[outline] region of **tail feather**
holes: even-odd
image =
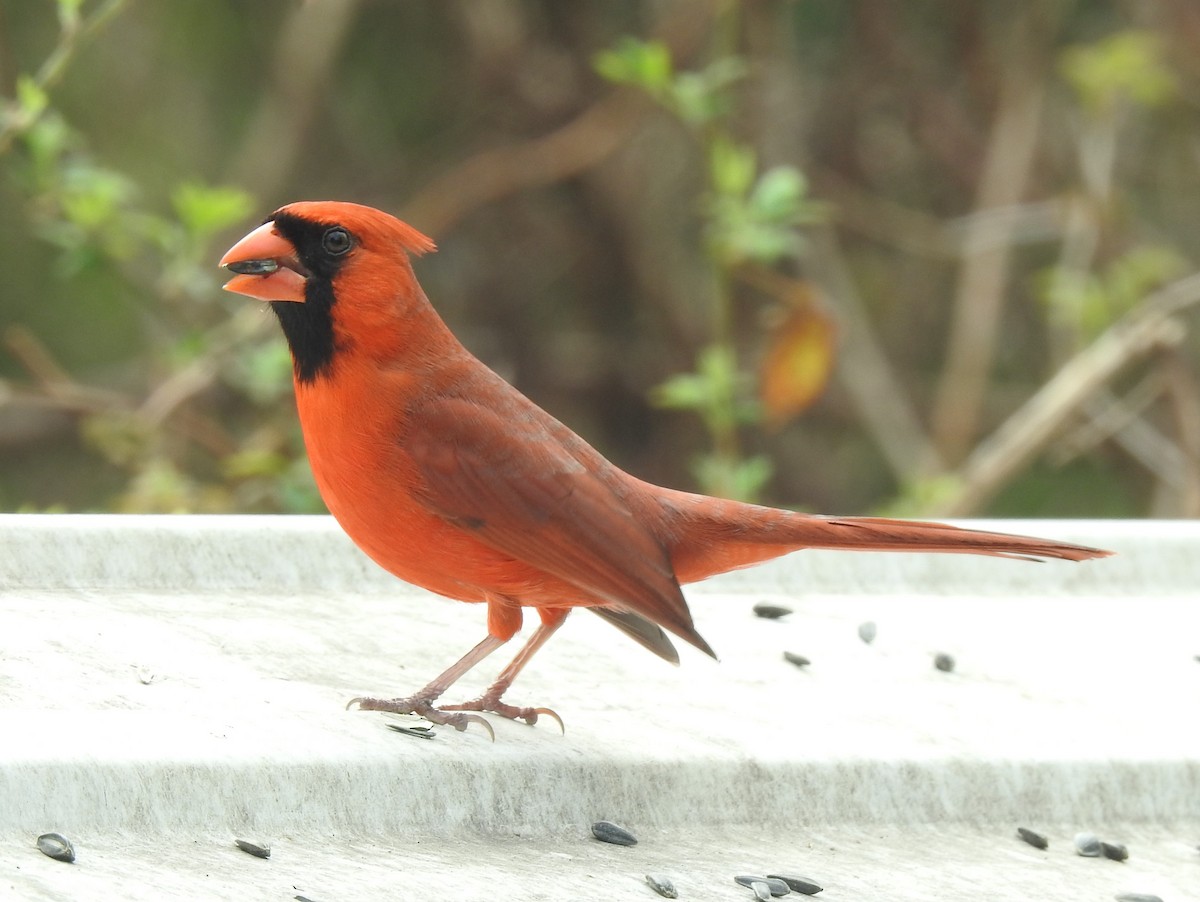
[[[970,529],[934,522],[867,517],[807,517],[796,523],[795,535],[803,547],[835,549],[913,552],[962,553],[1030,559],[1059,559],[1077,561],[1110,556],[1112,552],[1095,548],[1034,537]]]
[[[669,514],[670,533],[674,538],[670,553],[680,583],[685,583],[756,564],[790,552],[808,548],[859,551],[956,553],[1037,560],[1049,558],[1076,561],[1109,556],[1111,551],[1047,539],[972,529],[934,522],[871,517],[834,517],[810,515],[661,489],[660,498]]]

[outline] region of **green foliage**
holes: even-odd
[[[751,387],[751,379],[738,371],[736,358],[731,348],[721,345],[709,345],[698,354],[696,372],[678,374],[670,377],[651,392],[651,399],[656,405],[666,408],[692,411],[700,415],[713,434],[723,434],[741,424],[757,422],[761,415],[758,403],[745,399]]]
[[[1079,330],[1083,338],[1093,339],[1144,298],[1148,292],[1186,271],[1186,261],[1177,253],[1169,248],[1157,246],[1134,247],[1097,272],[1053,270],[1043,271],[1036,280],[1040,295],[1055,323]]]
[[[729,324],[732,318],[732,280],[738,269],[749,264],[771,265],[799,251],[797,226],[820,220],[822,209],[807,198],[807,182],[796,168],[782,165],[760,173],[754,149],[733,139],[728,122],[733,106],[730,89],[745,77],[748,69],[741,57],[720,55],[698,72],[676,72],[665,44],[627,37],[594,59],[595,69],[608,80],[641,88],[692,130],[707,156],[707,185],[700,193],[708,257],[712,264],[718,297],[712,328],[713,343],[698,354],[695,372],[673,375],[651,392],[651,400],[660,406],[694,412],[705,423],[713,449],[696,460],[692,469],[702,489],[714,494],[747,499],[757,497],[771,476],[771,463],[764,457],[741,458],[738,435],[740,425],[762,425],[762,405],[749,401],[752,381],[740,373]]]
[[[27,201],[28,219],[37,235],[58,250],[58,279],[86,287],[100,270],[123,284],[123,294],[141,300],[160,328],[148,336],[159,367],[157,387],[179,385],[163,399],[152,394],[143,406],[112,393],[78,421],[82,443],[111,466],[127,474],[127,484],[111,505],[121,511],[244,510],[322,510],[302,458],[302,446],[294,429],[265,428],[246,437],[243,444],[211,423],[193,416],[171,417],[178,403],[170,398],[213,370],[251,406],[275,405],[290,387],[290,363],[285,346],[276,340],[263,344],[257,328],[219,308],[214,326],[205,323],[219,296],[213,242],[219,232],[246,220],[256,203],[246,191],[230,186],[213,186],[183,178],[169,193],[169,212],[159,212],[148,203],[135,177],[98,161],[85,140],[53,105],[45,86],[61,73],[75,46],[78,33],[121,8],[119,0],[110,0],[89,20],[82,19],[83,2],[59,0],[58,11],[63,34],[58,47],[36,76],[19,75],[13,100],[0,103],[0,153],[10,149],[8,172]]]
[[[593,64],[598,74],[611,82],[639,87],[658,100],[665,97],[674,76],[672,62],[668,48],[660,41],[646,41],[630,36],[622,38],[614,48],[599,53],[594,57]]]
[[[1069,48],[1062,54],[1061,69],[1087,109],[1095,115],[1108,118],[1123,103],[1152,108],[1167,102],[1177,93],[1175,79],[1166,62],[1163,47],[1157,35],[1147,31],[1131,29],[1118,32],[1093,44]]]
[[[770,169],[755,180],[757,168],[752,150],[715,140],[711,149],[712,191],[705,206],[708,217],[707,233],[712,255],[725,268],[732,269],[748,263],[773,264],[799,252],[800,238],[795,226],[819,221],[823,214],[822,207],[807,199],[807,183],[802,173],[794,167],[781,166]]]

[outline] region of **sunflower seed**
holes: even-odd
[[[798,667],[805,667],[811,664],[811,661],[805,656],[789,651],[785,651],[783,654],[785,660],[793,664]]]
[[[877,633],[877,627],[874,621],[868,621],[861,623],[858,627],[858,635],[863,642],[870,645],[876,637]]]
[[[619,845],[628,846],[636,845],[638,841],[634,835],[626,829],[609,821],[601,820],[592,824],[591,830],[595,838],[601,841]]]
[[[251,855],[264,859],[268,859],[271,854],[271,850],[270,846],[257,844],[252,842],[236,838],[235,843],[238,848]]]
[[[249,260],[226,264],[226,268],[235,273],[246,275],[268,275],[275,272],[280,268],[277,260],[271,259],[263,259],[261,260]]]
[[[769,886],[765,881],[760,881],[756,880],[749,884],[749,888],[753,891],[758,902],[768,902],[772,898]]]
[[[1018,827],[1016,831],[1022,840],[1038,849],[1043,850],[1048,849],[1048,841],[1046,837],[1033,831],[1023,827]]]
[[[1099,839],[1095,834],[1088,832],[1078,832],[1074,838],[1074,844],[1079,855],[1086,857],[1100,857],[1102,854],[1102,847]]]
[[[1113,897],[1119,902],[1163,902],[1162,898],[1154,894],[1134,893],[1121,893]]]
[[[44,854],[56,860],[70,863],[75,860],[75,853],[72,843],[65,837],[58,833],[52,832],[40,835],[37,839],[37,848]]]
[[[430,727],[424,726],[407,726],[390,723],[386,725],[394,731],[419,738],[428,739],[432,740],[436,737],[436,733]]]
[[[823,887],[806,878],[793,875],[775,874],[767,874],[769,878],[780,880],[784,882],[792,891],[807,895],[814,895],[821,892]]]
[[[753,606],[753,611],[758,617],[769,619],[777,619],[788,615],[792,613],[792,609],[788,607],[766,603],[760,603]]]
[[[1128,859],[1129,855],[1128,849],[1124,844],[1118,843],[1111,843],[1106,841],[1102,841],[1101,846],[1104,856],[1115,861],[1124,861]]]
[[[670,879],[662,875],[647,874],[645,877],[646,882],[653,890],[661,896],[671,899],[677,898],[677,891]]]
[[[739,884],[754,889],[756,884],[765,886],[770,896],[780,896],[788,894],[791,890],[789,886],[784,880],[756,875],[738,875],[733,878]]]
[[[937,670],[944,672],[952,672],[955,667],[955,659],[950,655],[946,653],[937,653],[934,658],[934,665]]]

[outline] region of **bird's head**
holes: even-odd
[[[408,302],[425,303],[409,264],[408,255],[430,252],[435,244],[414,228],[381,211],[361,205],[339,202],[296,202],[280,208],[225,253],[219,265],[235,274],[224,286],[226,290],[271,303],[290,343],[298,381],[309,381],[329,370],[335,351],[352,343],[380,338]]]

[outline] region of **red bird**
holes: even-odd
[[[549,709],[512,706],[500,699],[521,670],[575,607],[587,607],[666,660],[679,660],[662,627],[709,655],[714,652],[696,630],[679,586],[805,548],[963,553],[1079,560],[1109,555],[1102,550],[1044,540],[962,529],[942,524],[874,518],[825,518],[671,490],[638,480],[609,462],[580,437],[513,388],[465,349],[439,317],[417,282],[408,257],[434,250],[433,242],[412,227],[376,209],[348,203],[306,202],[283,206],[228,251],[219,263],[236,274],[224,288],[271,304],[291,349],[297,407],[313,472],[325,504],[353,541],[381,566],[400,578],[449,598],[487,604],[487,636],[454,665],[408,699],[354,699],[361,709],[410,713],[461,729],[486,719],[465,711],[486,711],[532,723]],[[484,696],[461,705],[434,705],[452,683],[519,632],[524,607],[536,608],[541,624]]]

